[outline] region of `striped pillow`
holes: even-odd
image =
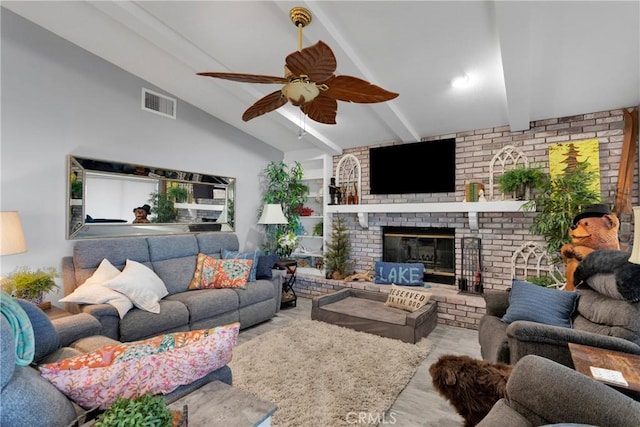
[[[509,306],[505,314],[501,320],[506,323],[511,323],[518,320],[526,320],[549,325],[572,328],[572,317],[576,307],[579,295],[578,291],[569,292],[540,286],[527,282],[514,279],[513,280],[509,298]]]

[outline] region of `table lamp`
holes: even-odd
[[[283,212],[282,208],[280,204],[265,204],[263,208],[262,214],[257,224],[269,225],[282,224],[288,224],[288,221]]]
[[[279,225],[288,224],[288,221],[283,212],[281,204],[265,204],[263,208],[262,214],[257,224],[268,225]],[[275,238],[277,234],[277,230],[272,229],[270,233],[269,227],[267,227],[267,236],[268,240],[267,245],[270,253],[276,253],[277,243],[274,244]]]
[[[8,255],[26,252],[27,248],[25,239],[19,215],[17,211],[2,211],[0,214],[0,255]]]

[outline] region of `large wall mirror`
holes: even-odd
[[[68,156],[68,181],[67,239],[74,239],[142,235],[173,234],[206,231],[234,231],[235,178],[110,161]]]

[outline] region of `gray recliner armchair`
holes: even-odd
[[[507,398],[500,399],[477,427],[527,427],[566,423],[596,426],[636,427],[640,425],[640,403],[608,386],[598,382],[578,372],[550,360],[537,356],[529,355],[524,357],[516,364],[507,384]]]
[[[530,354],[541,356],[555,361],[569,367],[574,367],[567,343],[574,343],[634,354],[640,354],[640,303],[635,303],[612,297],[610,293],[599,292],[593,289],[605,290],[615,279],[607,275],[597,274],[585,280],[584,284],[579,288],[580,294],[573,318],[573,328],[567,328],[520,320],[508,324],[501,321],[509,305],[509,291],[486,290],[484,294],[486,305],[486,313],[481,319],[479,325],[479,340],[483,359],[495,362],[514,364],[524,356]]]

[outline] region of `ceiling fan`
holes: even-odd
[[[284,77],[251,74],[216,72],[202,72],[197,75],[225,79],[240,82],[272,84],[283,84],[282,88],[258,100],[243,113],[242,120],[247,121],[283,106],[288,102],[300,108],[304,114],[314,121],[327,124],[336,124],[337,101],[364,103],[378,103],[393,99],[399,95],[356,77],[345,75],[334,76],[337,65],[336,58],[328,45],[321,41],[310,47],[302,49],[302,29],[312,21],[310,10],[300,7],[295,7],[290,10],[291,20],[298,29],[299,50],[286,56]]]

